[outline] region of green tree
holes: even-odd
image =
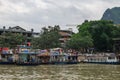
[[[84,34],[87,35],[88,33],[92,36],[94,47],[95,47],[97,51],[102,51],[111,50],[112,52],[113,46],[113,40],[111,40],[115,37],[116,37],[120,36],[117,34],[120,34],[120,29],[118,29],[118,27],[114,25],[112,21],[98,20],[100,21],[90,21],[86,22],[88,21],[85,22],[81,25],[79,25],[77,26],[80,34]]]
[[[79,50],[79,51],[85,49],[86,50],[91,47],[93,47],[93,41],[90,35],[83,36],[79,33],[75,34],[74,34],[71,39],[67,42],[67,47],[72,49]]]
[[[13,33],[9,32],[10,33],[4,33],[1,35],[0,36],[0,47],[4,47],[15,48],[16,46],[21,44],[25,42],[25,37],[21,34],[17,33]]]
[[[33,48],[47,49],[51,48],[60,47],[60,44],[59,37],[60,39],[59,30],[60,29],[58,25],[53,26],[55,27],[48,26],[48,28],[44,27],[43,29],[42,27],[42,31],[39,37],[35,38],[32,39],[32,44]]]

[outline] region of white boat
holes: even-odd
[[[105,54],[86,54],[86,57],[84,61],[86,63],[91,63],[104,64],[120,64],[119,60],[115,54],[113,53],[107,53]]]

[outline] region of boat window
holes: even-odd
[[[2,58],[5,58],[5,55],[1,55]]]
[[[115,59],[115,57],[108,57],[108,59]]]

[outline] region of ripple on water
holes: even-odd
[[[6,65],[0,65],[0,80],[119,80],[120,72],[120,65],[105,65],[89,64],[77,64],[73,65],[48,65],[32,66],[29,67],[25,66],[16,66],[8,65],[10,66]]]

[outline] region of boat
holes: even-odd
[[[19,59],[17,60],[16,65],[30,66],[37,65],[38,65],[37,56],[36,58],[36,53],[32,53],[28,52],[30,53],[19,53],[18,56],[19,54]]]
[[[6,55],[11,55],[11,57],[9,56],[11,59],[12,57],[11,62],[9,59],[9,62],[6,62],[8,64],[12,63],[17,65],[26,66],[33,66],[35,65],[48,64],[46,65],[51,64],[77,64],[78,62],[78,55],[76,54],[70,53],[66,53],[61,51],[61,48],[59,48],[51,50],[47,51],[49,50],[43,50],[37,49],[39,50],[33,49],[29,46],[26,46],[22,45],[24,46],[19,46],[19,48],[18,48],[16,53],[12,54],[8,54]],[[5,60],[4,62],[5,64]]]
[[[69,53],[61,52],[60,50],[60,53],[57,49],[57,51],[53,51],[51,54],[50,60],[51,62],[51,64],[77,64],[78,62],[78,55],[77,54]]]
[[[1,53],[0,56],[0,64],[10,65],[15,63],[14,60],[14,53],[13,55],[12,50],[7,49],[9,48],[4,48]]]
[[[116,55],[114,54],[116,53],[108,53],[104,54],[86,54],[86,60],[85,58],[84,63],[88,63],[101,64],[120,64],[120,62]]]
[[[37,55],[38,59],[38,63],[41,64],[57,64],[55,65],[62,64],[77,64],[78,62],[78,58],[77,60],[78,56],[79,55],[68,53],[62,52],[61,48],[55,48],[48,51],[49,50],[41,50],[39,54]]]
[[[27,66],[39,65],[38,62],[37,55],[38,53],[34,51],[30,50],[32,49],[27,47],[22,47],[18,49],[20,50],[19,51],[17,55],[18,55],[18,59],[16,61],[16,65]]]
[[[68,60],[67,64],[75,64],[79,63],[78,60],[78,55],[76,54],[71,54],[68,56]]]
[[[39,54],[37,55],[38,61],[38,62],[40,65],[43,64],[50,64],[50,53],[46,50],[41,50]]]
[[[65,53],[61,54],[57,53],[59,52],[54,52],[52,53],[51,54],[50,59],[50,63],[53,64],[67,64],[67,63],[68,59],[67,61],[68,57]]]

